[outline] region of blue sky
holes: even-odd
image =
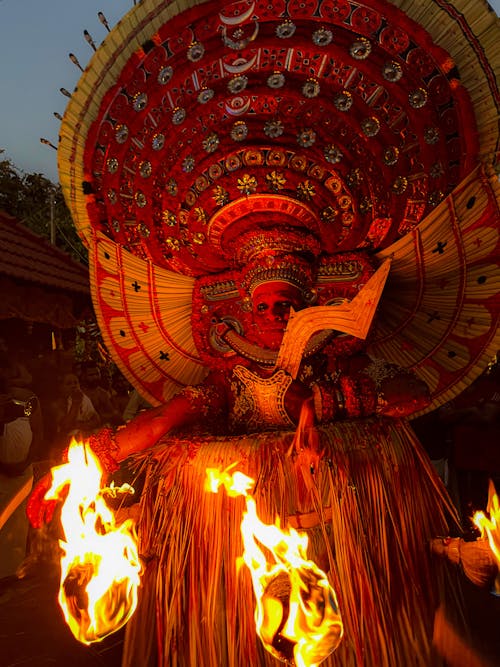
[[[75,54],[84,68],[93,53],[82,32],[87,29],[97,46],[108,33],[96,15],[102,10],[112,28],[133,5],[133,0],[0,0],[0,149],[6,150],[0,157],[10,159],[21,171],[41,173],[54,182],[58,182],[56,150],[40,143],[40,138],[44,137],[56,145],[60,123],[52,113],[63,114],[69,100],[59,90],[62,86],[71,92],[77,84],[81,72],[71,61],[67,55],[71,52]]]
[[[57,145],[59,122],[54,116],[54,112],[63,115],[68,99],[58,91],[62,86],[71,92],[78,81],[80,72],[67,56],[70,52],[74,53],[84,68],[93,53],[82,32],[87,29],[97,45],[108,33],[97,17],[99,11],[103,12],[112,28],[134,4],[133,0],[0,0],[0,149],[4,149],[0,159],[10,159],[21,171],[41,173],[54,182],[58,182],[56,151],[40,142],[42,136]],[[500,15],[500,0],[489,0],[495,11]]]

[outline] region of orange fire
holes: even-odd
[[[495,558],[500,572],[500,505],[498,496],[493,482],[490,479],[488,493],[487,513],[489,517],[483,512],[479,511],[474,514],[473,519],[474,524],[478,527],[481,532],[481,539],[487,538],[491,550]],[[496,594],[500,595],[500,574],[495,579],[495,590]]]
[[[100,641],[123,626],[133,614],[137,605],[137,593],[140,582],[141,567],[138,554],[135,527],[131,519],[127,519],[120,525],[116,526],[114,513],[105,501],[105,497],[121,492],[130,492],[131,487],[121,489],[101,488],[102,468],[89,447],[73,440],[68,451],[68,463],[52,468],[52,486],[45,495],[46,499],[61,498],[67,489],[67,495],[61,510],[61,520],[64,536],[59,542],[62,550],[59,601],[67,623],[76,639],[85,644]]]
[[[228,470],[221,472],[210,468],[207,472],[207,490],[217,492],[220,486],[224,486],[230,496],[245,495],[246,506],[241,525],[244,549],[242,560],[250,570],[256,599],[255,619],[257,633],[264,646],[273,656],[286,663],[302,667],[315,667],[336,649],[343,635],[343,628],[335,593],[328,581],[326,574],[312,561],[307,559],[308,536],[291,529],[281,530],[278,517],[274,525],[263,524],[257,516],[256,505],[249,492],[255,481],[239,472],[230,475]]]

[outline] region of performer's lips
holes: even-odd
[[[277,324],[273,326],[266,327],[261,328],[261,332],[264,333],[283,333],[285,329],[285,323],[280,323],[282,324]]]

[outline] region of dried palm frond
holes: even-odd
[[[274,667],[275,661],[263,648],[255,633],[253,588],[248,570],[236,566],[243,552],[240,530],[244,498],[230,498],[224,493],[212,494],[204,491],[206,468],[235,468],[256,480],[252,492],[261,521],[273,524],[277,516],[282,525],[308,525],[309,557],[325,570],[338,598],[345,634],[340,646],[323,664],[327,667],[392,667],[397,664],[427,667],[433,664],[431,654],[432,622],[446,563],[434,560],[427,546],[433,536],[442,532],[454,511],[443,487],[408,426],[399,423],[368,420],[330,425],[317,430],[322,450],[318,464],[309,469],[287,454],[293,442],[294,433],[270,433],[227,438],[195,437],[170,439],[151,452],[137,455],[137,464],[148,474],[142,501],[141,552],[156,564],[143,579],[148,601],[154,588],[157,601],[155,615],[135,615],[127,632],[133,635],[150,634],[155,624],[161,646],[158,665],[182,667],[193,665],[239,667],[244,664]],[[137,654],[134,641],[127,641],[124,665],[149,664],[144,654]],[[148,640],[144,637],[137,642],[142,651]]]

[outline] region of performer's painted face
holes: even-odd
[[[304,305],[301,289],[283,281],[270,281],[257,286],[252,295],[252,306],[253,318],[260,344],[271,350],[278,350],[280,346],[289,317],[291,307],[299,311]]]

